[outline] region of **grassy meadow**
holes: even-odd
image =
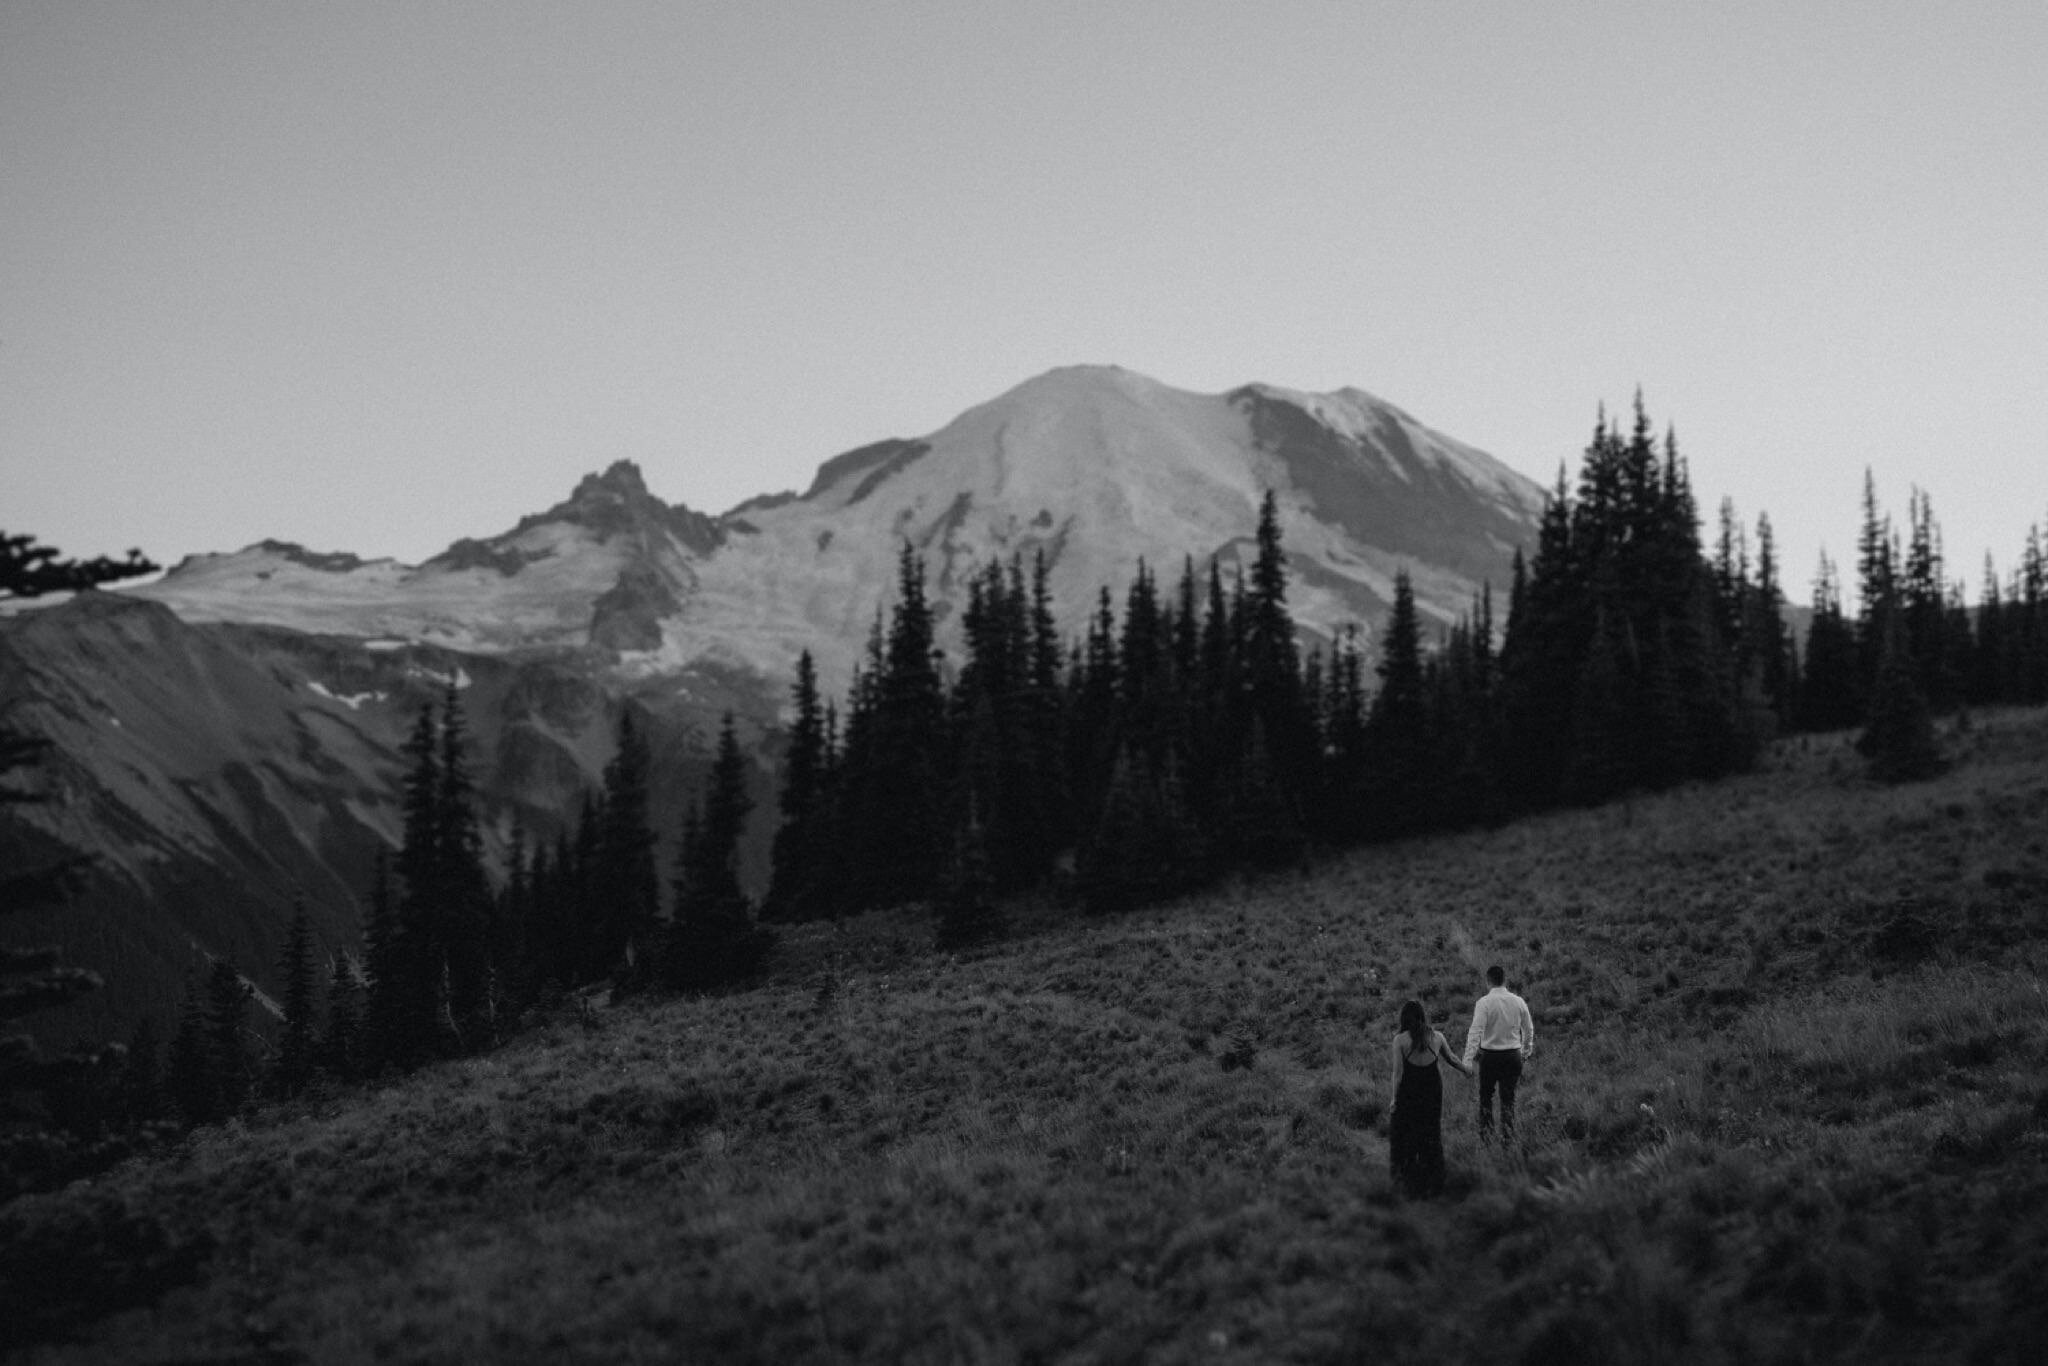
[[[2033,1361],[2048,1303],[2048,713],[1983,713],[1943,737],[1953,766],[1933,782],[1891,789],[1867,782],[1845,736],[1789,742],[1746,778],[1483,832],[1356,852],[1317,867],[1099,921],[1050,904],[1015,908],[1010,939],[959,958],[930,953],[928,922],[910,911],[788,931],[771,981],[739,995],[566,1010],[494,1054],[262,1112],[75,1187],[0,1208],[0,1263],[21,1358],[31,1361],[908,1361],[1524,1362]],[[1538,1049],[1523,1081],[1519,1153],[1477,1144],[1473,1082],[1446,1077],[1447,1194],[1425,1202],[1398,1197],[1387,1175],[1384,1050],[1401,1000],[1417,996],[1458,1043],[1487,962],[1502,961],[1537,1016]]]

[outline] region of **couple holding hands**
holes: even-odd
[[[1476,1064],[1480,1087],[1479,1128],[1482,1140],[1492,1137],[1494,1093],[1500,1092],[1502,1134],[1511,1139],[1515,1133],[1515,1095],[1522,1067],[1534,1047],[1533,1019],[1523,998],[1507,989],[1504,969],[1496,965],[1486,969],[1487,993],[1476,1002],[1462,1059],[1452,1054],[1443,1034],[1431,1028],[1421,1002],[1405,1001],[1399,1015],[1399,1031],[1389,1044],[1393,1106],[1389,1130],[1390,1162],[1395,1181],[1409,1194],[1430,1195],[1442,1190],[1445,1170],[1442,1143],[1442,1062],[1470,1077]]]

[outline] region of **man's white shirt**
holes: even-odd
[[[1525,1058],[1533,1051],[1534,1035],[1533,1020],[1525,1001],[1503,985],[1494,987],[1476,1003],[1463,1058],[1468,1067],[1474,1063],[1480,1050],[1518,1050]]]

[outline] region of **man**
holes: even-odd
[[[1477,1059],[1479,1070],[1479,1126],[1482,1139],[1490,1138],[1493,1127],[1493,1100],[1496,1087],[1500,1093],[1503,1136],[1511,1138],[1515,1135],[1515,1094],[1523,1064],[1533,1051],[1534,1033],[1532,1016],[1524,999],[1507,989],[1504,969],[1496,965],[1485,970],[1489,991],[1477,1001],[1463,1056],[1468,1067]]]

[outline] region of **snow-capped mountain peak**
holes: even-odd
[[[1078,623],[1104,584],[1120,590],[1142,560],[1169,575],[1186,559],[1235,558],[1250,539],[1263,493],[1276,492],[1295,573],[1296,618],[1313,633],[1375,623],[1391,598],[1394,571],[1407,567],[1424,610],[1445,621],[1464,609],[1484,579],[1504,580],[1510,553],[1533,530],[1542,490],[1486,454],[1438,433],[1360,388],[1319,395],[1260,382],[1217,395],[1187,392],[1114,365],[1054,368],[966,411],[930,435],[873,442],[823,462],[806,492],[752,499],[717,519],[660,500],[632,461],[584,476],[565,500],[488,539],[462,539],[418,568],[266,544],[232,555],[194,558],[140,592],[195,620],[254,621],[340,635],[421,640],[477,651],[601,648],[642,681],[709,662],[781,681],[810,648],[828,685],[843,684],[893,583],[898,549],[906,540],[925,557],[942,621],[974,566],[991,558],[1046,556],[1061,619]]]

